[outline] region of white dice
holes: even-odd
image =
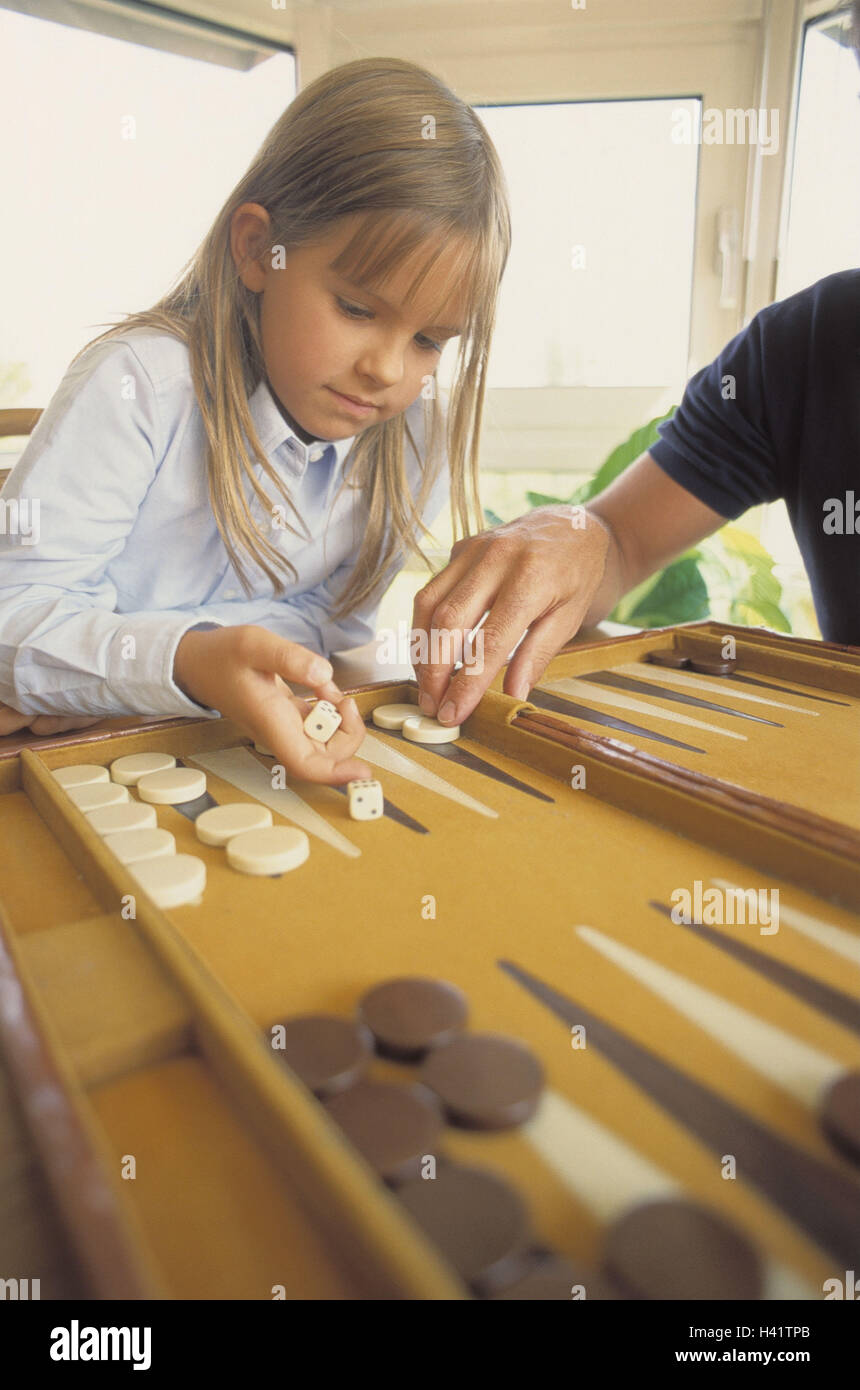
[[[350,818],[358,820],[371,820],[383,816],[384,800],[382,786],[378,780],[354,780],[347,783]]]
[[[342,723],[342,718],[333,704],[326,700],[318,700],[309,714],[304,721],[303,726],[305,732],[310,738],[323,743],[327,743]]]

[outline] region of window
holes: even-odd
[[[786,230],[779,268],[777,298],[783,299],[829,274],[860,265],[860,67],[847,39],[847,18],[831,14],[805,26],[793,165],[790,176]]]
[[[673,135],[694,128],[698,101],[652,100],[504,106],[478,109],[506,169],[512,205],[513,247],[503,286],[489,381],[490,388],[581,387],[659,387],[676,392],[686,379],[689,338],[698,146],[673,139]]]
[[[109,321],[152,304],[167,291],[204,236],[230,189],[248,166],[268,130],[296,93],[294,55],[210,26],[178,21],[177,52],[163,51],[173,31],[170,23],[158,42],[144,35],[139,43],[2,9],[0,13],[0,119],[4,135],[0,157],[0,179],[7,196],[0,245],[6,275],[0,341],[0,406],[45,406],[74,354]],[[135,33],[145,20],[130,18]]]

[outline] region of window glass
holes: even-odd
[[[0,350],[0,406],[45,405],[74,354],[110,320],[151,305],[167,291],[201,241],[229,191],[248,166],[269,129],[296,93],[293,54],[272,50],[272,56],[245,72],[0,9],[0,183],[6,195],[0,238],[0,254],[5,269]]]

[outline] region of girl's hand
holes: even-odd
[[[188,696],[229,718],[250,737],[270,748],[288,772],[299,779],[333,785],[373,776],[368,766],[352,757],[367,733],[354,701],[344,696],[332,680],[332,669],[328,660],[259,626],[243,625],[204,631],[188,631],[179,642],[174,663],[174,680]],[[312,705],[294,696],[285,683],[289,680],[311,687],[317,696],[335,704],[344,722],[325,746],[309,738],[301,726]]]
[[[0,737],[26,729],[38,736],[49,736],[75,729],[88,727],[101,721],[103,716],[93,717],[73,716],[69,717],[44,715],[30,716],[21,714],[10,706],[0,703]]]

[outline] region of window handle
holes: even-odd
[[[719,307],[725,309],[733,309],[738,307],[741,260],[740,229],[740,221],[737,209],[733,207],[724,207],[718,211],[716,221],[715,254],[715,271],[720,277],[720,288]]]

